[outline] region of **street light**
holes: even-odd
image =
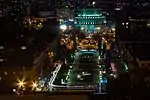
[[[33,88],[36,88],[37,87],[37,83],[33,83],[32,87],[33,85]]]
[[[19,87],[24,87],[25,83],[24,81],[19,81],[18,84]]]
[[[19,86],[23,86],[24,84],[24,82],[20,82],[19,85]]]
[[[67,29],[67,26],[66,25],[62,25],[61,24],[60,29],[65,30]]]
[[[84,27],[81,27],[81,30],[84,30]]]
[[[95,5],[96,2],[94,0],[92,4]]]

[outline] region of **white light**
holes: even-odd
[[[112,72],[110,75],[111,76],[113,76]]]
[[[16,92],[16,89],[13,89],[13,92]]]
[[[115,10],[121,10],[121,8],[115,8]]]
[[[94,0],[92,4],[95,5],[96,2]]]
[[[59,22],[60,20],[60,22],[64,20],[60,19]]]
[[[65,58],[65,63],[66,65],[67,61]]]
[[[101,70],[100,72],[100,75],[102,74]],[[100,76],[100,77],[101,77],[102,76]]]
[[[81,27],[81,30],[84,30],[84,27]]]
[[[107,71],[103,71],[104,75],[106,72]]]
[[[100,60],[101,59],[100,55],[98,59]]]
[[[91,35],[89,35],[88,38],[91,38]]]
[[[77,78],[81,78],[81,75],[77,75]]]
[[[83,76],[85,73],[86,72],[82,72]]]
[[[117,78],[117,75],[113,75],[114,78]]]
[[[66,25],[62,25],[61,24],[60,29],[65,30],[67,29],[67,26]]]
[[[4,46],[0,46],[1,51],[3,48],[4,50]]]
[[[83,51],[89,51],[87,50],[80,50]]]
[[[98,27],[95,29],[99,30],[102,28]]]
[[[33,83],[33,86],[34,88],[37,87],[37,83]]]
[[[106,20],[103,22],[106,23]]]
[[[69,21],[75,21],[73,19],[69,19]]]
[[[22,46],[21,49],[24,50],[26,49],[26,46]]]
[[[112,28],[112,31],[115,31],[115,28]]]
[[[72,66],[69,67],[72,68]]]
[[[97,51],[95,50],[91,49],[93,50],[89,50],[92,51]]]

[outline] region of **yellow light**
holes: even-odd
[[[23,81],[19,81],[18,85],[20,86],[18,87],[23,87],[25,83]]]
[[[33,86],[35,89],[37,87],[37,83],[33,83],[32,87]]]

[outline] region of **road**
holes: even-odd
[[[52,76],[49,81],[49,83],[54,90],[70,89],[72,90],[76,89],[85,90],[97,90],[98,88],[97,86],[100,84],[107,84],[107,78],[105,74],[106,72],[105,68],[100,68],[104,66],[99,65],[100,60],[99,57],[99,52],[95,50],[79,50],[79,51],[75,53],[75,58],[73,64],[69,65],[62,65],[61,69],[58,65],[59,68],[56,67],[55,71],[54,71]]]
[[[80,85],[85,86],[91,85],[95,85],[98,84],[100,79],[99,77],[100,75],[98,63],[98,52],[94,51],[80,51],[78,52],[77,52],[75,61],[74,62],[72,72],[70,74],[70,79],[68,83],[70,83],[67,85],[78,85],[76,86]]]
[[[115,45],[112,43],[109,44],[109,50],[105,44],[106,43],[101,41],[101,45],[99,49],[99,50],[90,49],[86,49],[78,50],[74,53],[75,57],[76,58],[70,58],[75,60],[74,61],[72,64],[64,63],[59,63],[54,71],[50,73],[50,75],[44,78],[45,80],[46,86],[45,84],[46,90],[54,91],[52,90],[77,90],[75,89],[84,90],[90,90],[94,89],[99,91],[100,92],[106,92],[106,87],[108,83],[108,77],[113,76],[115,79],[121,73],[123,73],[128,72],[129,68],[127,60],[124,58],[126,58],[123,53],[122,55],[122,50],[119,46]]]

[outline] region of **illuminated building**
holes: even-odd
[[[74,10],[68,9],[58,9],[56,10],[57,12],[57,19],[60,23],[60,25],[64,25],[69,26],[71,25],[72,27],[73,23],[74,19],[73,21],[74,17]]]
[[[106,22],[106,18],[103,14],[102,10],[100,9],[77,9],[75,12],[75,23],[76,27],[82,29],[80,30],[85,30],[87,33],[91,33],[97,30],[100,30],[100,26],[105,24]]]

